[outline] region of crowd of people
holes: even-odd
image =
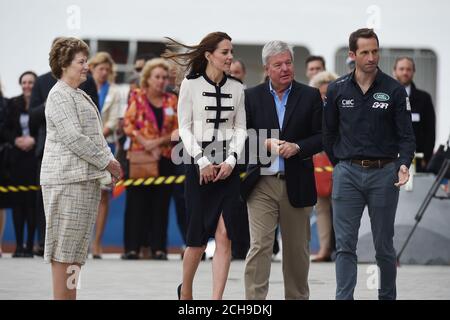
[[[42,190],[0,194],[0,255],[6,208],[11,208],[16,240],[13,257],[43,256],[52,266],[55,298],[76,298],[76,292],[65,287],[67,265],[84,265],[90,251],[96,260],[102,257],[102,236],[105,228],[113,184],[123,178],[145,178],[185,174],[185,185],[130,186],[126,193],[123,259],[167,259],[167,234],[170,197],[175,199],[178,225],[185,244],[182,281],[178,289],[179,299],[193,299],[193,279],[209,239],[214,238],[216,246],[213,261],[213,299],[222,299],[231,259],[245,259],[245,289],[247,299],[263,299],[267,296],[272,255],[278,251],[277,234],[281,232],[285,294],[286,299],[309,299],[308,274],[309,263],[336,260],[338,299],[352,299],[356,280],[356,242],[362,210],[368,205],[381,277],[380,299],[395,299],[395,252],[392,245],[393,225],[398,198],[398,187],[407,182],[414,152],[422,152],[424,157],[416,162],[416,171],[425,171],[433,152],[435,139],[435,115],[430,95],[416,88],[413,81],[415,65],[411,57],[397,57],[392,73],[397,82],[378,68],[379,46],[377,35],[369,28],[353,32],[349,40],[349,74],[340,77],[327,70],[324,57],[308,56],[304,62],[308,85],[295,81],[293,48],[283,41],[270,41],[262,49],[263,82],[249,89],[245,84],[246,67],[244,61],[233,57],[232,40],[225,32],[210,33],[197,46],[189,46],[168,38],[169,47],[160,58],[150,54],[137,57],[134,72],[130,77],[127,103],[123,103],[115,78],[116,63],[108,52],[98,52],[89,59],[89,47],[77,38],[56,38],[52,45],[49,62],[51,71],[40,76],[27,70],[18,77],[22,95],[8,99],[0,95],[0,185],[42,185]],[[249,131],[277,130],[278,134],[258,141],[271,157],[270,164],[262,164],[258,154],[252,163]],[[310,216],[315,206],[320,249],[310,260]],[[180,155],[175,152],[179,140],[184,144]],[[186,160],[181,163],[173,160],[177,156]],[[333,173],[321,169],[333,166]]]

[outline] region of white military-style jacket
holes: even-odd
[[[201,169],[212,163],[203,153],[202,145],[204,142],[221,141],[229,141],[226,160],[225,161],[234,168],[237,160],[237,156],[241,153],[244,146],[247,134],[246,127],[245,100],[243,84],[238,80],[230,76],[225,75],[220,83],[215,83],[204,74],[190,74],[182,82],[180,89],[177,112],[178,110],[179,133],[184,145],[185,149],[192,158],[196,159],[197,163]]]

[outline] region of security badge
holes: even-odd
[[[406,100],[406,109],[407,111],[411,111],[411,107],[409,98],[407,95]]]

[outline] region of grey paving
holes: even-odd
[[[120,260],[118,255],[105,255],[103,260],[89,260],[83,269],[81,275],[81,288],[78,292],[78,299],[176,299],[176,288],[181,278],[182,263],[178,255],[171,255],[169,261],[154,261],[150,260],[134,261],[126,261]],[[0,299],[51,299],[51,274],[50,265],[44,264],[42,259],[38,258],[28,259],[14,259],[5,254],[0,260]],[[398,268],[398,299],[450,299],[450,266],[431,266],[405,265]],[[311,294],[311,299],[334,299],[335,281],[334,263],[311,264],[309,281]],[[358,267],[358,283],[355,295],[355,299],[376,299],[377,295],[376,289],[369,289],[375,285],[373,274],[373,266],[361,263]],[[229,278],[224,297],[226,299],[244,299],[243,273],[244,269],[244,261],[232,261]],[[209,299],[211,290],[211,261],[201,262],[194,286],[196,299]],[[268,299],[283,299],[282,262],[273,262]]]

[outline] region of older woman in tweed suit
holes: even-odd
[[[101,117],[96,106],[87,94],[77,87],[86,80],[88,68],[87,60],[88,46],[81,40],[74,38],[61,38],[53,44],[49,59],[52,73],[58,80],[48,95],[45,111],[47,127],[47,134],[40,176],[46,217],[46,234],[44,260],[52,264],[54,299],[75,299],[77,282],[80,269],[87,257],[90,237],[96,216],[100,199],[100,179],[111,173],[113,184],[121,175],[121,168],[108,147],[102,132]]]

